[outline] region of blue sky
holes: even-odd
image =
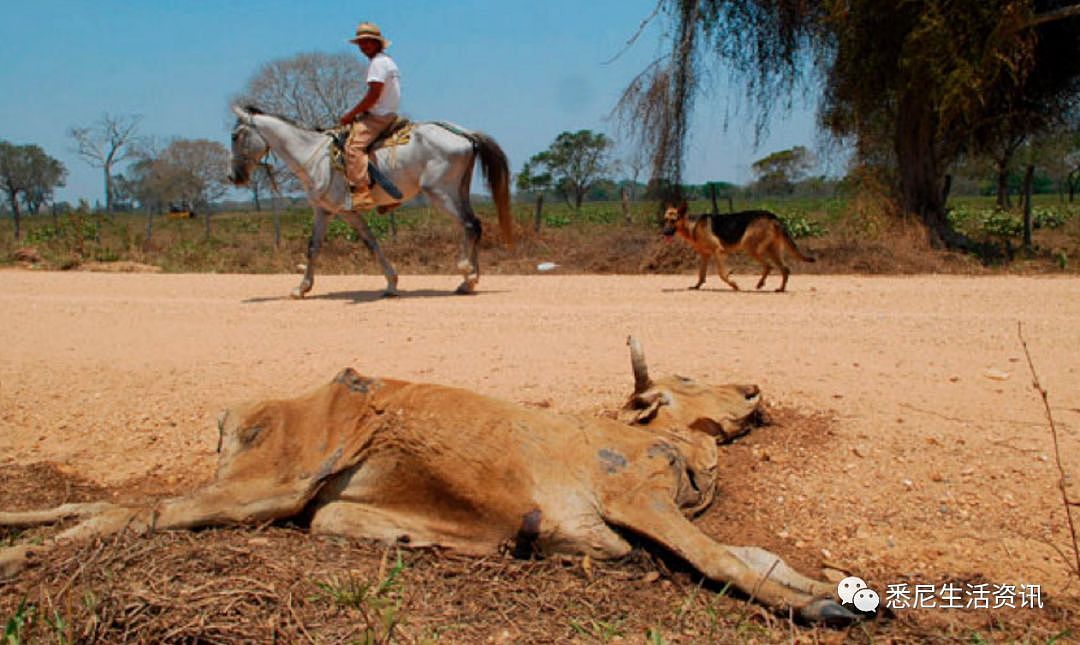
[[[228,105],[262,63],[310,51],[360,53],[346,42],[360,20],[374,20],[393,43],[389,51],[403,72],[403,113],[413,118],[449,120],[490,133],[505,149],[516,172],[531,155],[547,147],[560,131],[589,128],[615,134],[615,125],[607,118],[624,86],[660,52],[665,21],[654,20],[632,47],[608,65],[654,9],[656,0],[549,0],[544,3],[482,0],[356,2],[276,0],[129,0],[3,0],[0,26],[0,138],[18,144],[36,143],[67,166],[70,179],[57,194],[58,200],[103,200],[102,173],[74,155],[68,128],[91,124],[105,113],[143,115],[139,133],[160,138],[205,138],[227,143],[232,120]],[[752,161],[774,151],[801,144],[813,149],[816,140],[811,111],[802,105],[774,119],[769,136],[755,150],[751,116],[742,108],[723,125],[725,110],[739,101],[723,86],[698,102],[686,165],[687,181],[749,181]]]

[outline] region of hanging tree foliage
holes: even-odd
[[[755,131],[760,136],[776,108],[789,105],[794,91],[820,87],[819,116],[821,125],[839,139],[854,142],[858,157],[883,159],[894,171],[889,178],[898,206],[922,220],[933,243],[970,250],[978,246],[952,229],[945,218],[945,179],[949,167],[961,153],[997,136],[1004,115],[1041,106],[1041,112],[1008,122],[1037,130],[1076,107],[1080,79],[1080,3],[1059,0],[691,0],[660,0],[658,8],[671,22],[669,51],[630,82],[615,110],[616,114],[651,154],[654,183],[677,189],[695,95],[710,71],[720,66],[756,109]]]

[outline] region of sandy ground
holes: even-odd
[[[764,449],[750,443],[729,448],[728,459],[754,460],[745,479],[723,483],[735,505],[720,500],[709,529],[735,543],[757,536],[798,563],[837,562],[862,573],[879,588],[898,582],[941,584],[948,579],[1043,585],[1044,594],[1077,594],[1054,547],[1071,552],[1058,489],[1052,444],[1017,335],[1020,320],[1058,423],[1063,457],[1075,483],[1080,467],[1080,278],[908,276],[904,278],[793,275],[787,294],[730,292],[726,290],[685,291],[692,276],[485,276],[475,297],[453,296],[453,276],[403,276],[403,298],[380,300],[381,277],[319,276],[311,298],[300,303],[285,297],[299,276],[106,274],[5,271],[0,275],[0,466],[50,462],[108,488],[154,483],[158,491],[179,491],[206,480],[214,468],[217,413],[239,400],[292,396],[326,381],[345,365],[372,374],[451,384],[552,410],[597,412],[619,406],[632,385],[625,336],[632,332],[642,340],[653,374],[676,372],[711,382],[758,382],[771,403],[819,420],[814,431],[789,435],[799,444]]]

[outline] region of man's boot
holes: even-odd
[[[351,211],[356,213],[365,214],[377,206],[371,195],[370,190],[362,190],[354,187],[351,191]]]

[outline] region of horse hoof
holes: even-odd
[[[385,290],[382,295],[383,298],[395,298],[399,297],[400,293],[396,290]]]
[[[471,295],[475,293],[475,283],[464,282],[456,288],[455,293],[459,295]]]
[[[299,300],[303,299],[306,292],[302,291],[298,287],[290,292],[290,298],[295,300]]]

